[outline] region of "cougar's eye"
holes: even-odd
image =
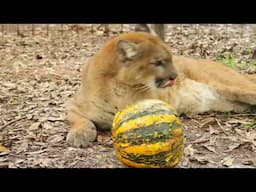
[[[165,63],[161,60],[158,60],[154,62],[154,65],[157,66],[163,66],[164,64]]]

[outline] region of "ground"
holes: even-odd
[[[114,168],[125,167],[117,160],[114,152],[110,133],[99,132],[97,140],[84,150],[68,146],[65,140],[69,125],[65,118],[65,103],[74,93],[80,83],[80,69],[89,57],[93,55],[108,38],[115,36],[118,31],[114,26],[108,37],[100,31],[92,33],[85,27],[67,31],[61,34],[10,35],[0,38],[0,161],[0,167],[21,168],[29,167],[66,168]],[[193,167],[237,167],[242,168],[247,167],[251,168],[256,167],[256,113],[250,113],[236,114],[232,113],[210,113],[182,118],[185,142],[185,149],[184,156],[177,167],[188,168]],[[220,61],[227,65],[244,74],[256,72],[256,63],[251,58],[253,49],[256,44],[256,25],[168,25],[166,41],[174,54],[206,58]],[[132,30],[129,25],[125,25],[124,31]]]

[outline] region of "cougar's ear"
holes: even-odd
[[[120,59],[120,60],[124,61],[127,60],[131,60],[137,56],[138,54],[138,45],[135,43],[130,41],[124,40],[119,40],[117,43],[117,52]]]

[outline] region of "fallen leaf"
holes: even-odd
[[[0,162],[3,162],[8,161],[8,158],[4,157],[1,157],[0,160]]]
[[[5,151],[7,152],[0,152],[0,157],[3,156],[7,155],[11,152],[9,151]]]
[[[13,162],[9,162],[8,168],[17,168],[18,166]]]
[[[43,129],[45,129],[52,130],[53,128],[52,124],[51,126],[50,123],[46,122],[45,121],[42,125]]]
[[[41,124],[41,122],[38,122],[31,124],[29,128],[27,129],[32,131],[34,130],[37,130]]]
[[[208,151],[216,153],[215,147],[208,145],[204,145],[202,146],[208,150]]]
[[[178,165],[178,166],[183,167],[188,167],[189,165],[189,159],[187,158],[183,158],[183,159]]]
[[[8,152],[11,151],[7,148],[1,145],[0,146],[0,152]]]
[[[190,142],[191,144],[195,144],[204,143],[209,141],[209,138],[201,137],[203,138],[200,138],[196,140]]]
[[[51,159],[47,158],[41,158],[39,159],[35,159],[34,163],[36,164],[34,165],[39,165],[41,167],[49,167],[49,165],[51,161]]]
[[[48,117],[48,119],[47,120],[52,122],[59,121],[64,121],[64,119],[63,118],[55,117]]]
[[[193,156],[196,151],[196,149],[192,148],[192,144],[189,144],[186,148],[185,146],[184,152],[185,156]]]
[[[15,162],[15,164],[19,164],[24,162],[26,160],[24,159],[16,159]]]
[[[30,152],[25,152],[30,155],[31,155],[43,153],[47,151],[47,149],[43,149],[43,150],[34,151]]]
[[[208,157],[195,155],[188,160],[193,161],[195,161],[199,163],[200,164],[204,165],[208,163],[209,161],[209,159],[207,158]]]
[[[0,168],[8,168],[9,166],[9,162],[4,162],[0,163]]]
[[[208,127],[209,126],[217,123],[215,119],[216,118],[211,117],[209,118],[208,118],[202,121],[201,126],[200,124],[200,128]]]
[[[216,136],[211,136],[209,141],[208,144],[209,145],[216,146],[216,139],[220,137]]]
[[[251,165],[256,166],[256,159],[252,158],[245,158],[247,159],[243,159],[242,162],[244,165]]]
[[[237,134],[243,137],[246,137],[245,132],[245,131],[237,128],[235,129],[234,129]]]
[[[108,135],[104,134],[105,135],[101,134],[103,135],[98,135],[97,138],[97,142],[101,143],[99,144],[104,144],[110,141],[111,137],[112,136]]]
[[[57,134],[49,137],[48,137],[46,141],[53,144],[57,143],[64,140],[64,137],[60,135]]]
[[[229,131],[223,127],[220,122],[216,117],[215,119],[219,127],[223,132],[225,135],[230,135],[226,132]]]
[[[229,156],[225,157],[225,158],[221,160],[221,162],[224,166],[231,167],[233,163],[234,160],[235,159],[230,156]]]
[[[228,121],[225,123],[234,124],[247,124],[251,122],[245,121],[244,121],[236,119],[233,119]]]
[[[32,120],[33,118],[33,114],[27,114],[26,117],[28,120]]]
[[[239,129],[235,129],[236,132],[240,135],[239,140],[245,143],[249,143],[254,145],[252,146],[256,146],[256,140],[255,142],[256,137],[256,133],[254,132],[247,132]]]
[[[229,148],[223,152],[228,152],[232,151],[237,148],[241,145],[240,143],[237,143],[233,144],[227,147]]]
[[[25,139],[32,140],[36,140],[36,138],[37,138],[35,133],[31,132],[27,132],[29,133],[25,136],[24,137]]]
[[[30,144],[26,141],[24,141],[18,148],[16,151],[16,154],[18,154],[22,152],[26,151],[29,145]]]
[[[210,124],[209,127],[209,132],[211,135],[215,134],[217,135],[221,132],[219,131],[216,129],[214,129]]]
[[[229,168],[256,168],[254,166],[244,165],[238,164],[234,164],[236,165],[233,165]]]
[[[8,82],[3,82],[2,84],[3,86],[8,88],[8,90],[12,90],[17,89],[17,84],[12,83]]]
[[[97,138],[97,142],[102,143],[103,141],[103,137],[100,135],[98,135]]]

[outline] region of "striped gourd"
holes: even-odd
[[[181,121],[177,116],[175,109],[171,105],[159,100],[150,100],[152,99],[142,101],[130,106],[116,114],[113,121],[112,132],[114,147],[117,157],[121,162],[128,166],[140,168],[145,168],[172,167],[178,164],[183,154],[183,133]]]

